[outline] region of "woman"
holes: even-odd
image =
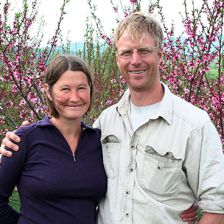
[[[46,72],[44,87],[49,111],[49,115],[42,120],[31,125],[19,128],[16,132],[21,138],[19,145],[20,150],[10,159],[3,156],[0,168],[0,224],[59,224],[63,223],[68,224],[74,224],[78,223],[87,224],[96,224],[96,208],[101,198],[105,196],[107,181],[103,165],[100,138],[100,130],[91,128],[82,122],[83,116],[87,113],[91,106],[93,90],[91,75],[86,64],[80,59],[74,56],[67,56],[57,56],[49,65]],[[17,186],[20,197],[21,205],[21,212],[17,213],[8,204],[8,200],[15,186]]]

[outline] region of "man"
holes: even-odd
[[[160,26],[153,18],[136,13],[121,21],[116,31],[114,40],[117,63],[123,78],[127,81],[129,89],[118,103],[103,111],[94,125],[102,130],[102,139],[104,162],[108,178],[108,188],[107,196],[100,206],[100,212],[102,219],[102,223],[111,223],[106,221],[111,219],[113,223],[139,223],[143,224],[182,223],[178,215],[183,210],[189,207],[195,200],[199,200],[199,205],[204,213],[199,223],[224,223],[224,160],[221,143],[218,134],[207,113],[175,96],[169,91],[168,87],[160,82],[159,67],[162,57],[162,49],[163,34]]]
[[[143,15],[139,13],[134,13],[121,21],[116,29],[114,42],[116,50],[116,57],[118,66],[123,77],[127,82],[129,88],[119,102],[102,112],[94,125],[102,130],[102,143],[105,169],[108,177],[108,188],[106,198],[101,202],[99,212],[99,223],[106,224],[170,224],[183,223],[180,213],[190,207],[196,200],[204,213],[199,224],[224,224],[224,160],[220,138],[207,113],[172,94],[166,85],[160,82],[159,65],[162,59],[162,49],[163,33],[161,27],[153,17]],[[12,133],[8,133],[8,137],[4,139],[4,144],[9,147],[13,146],[8,138],[16,139]],[[1,151],[6,154],[5,150]]]

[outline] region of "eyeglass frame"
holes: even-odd
[[[152,54],[153,53],[153,49],[157,48],[159,47],[150,46],[148,47],[144,47],[136,49],[124,49],[119,52],[117,48],[116,51],[116,53],[119,58],[124,59],[131,59],[133,55],[134,51],[137,51],[138,55],[142,58],[146,57]]]

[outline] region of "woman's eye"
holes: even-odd
[[[87,89],[87,87],[80,87],[77,89],[82,91]]]
[[[62,88],[61,90],[65,92],[68,92],[69,90],[69,88]]]

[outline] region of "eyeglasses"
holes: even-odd
[[[118,51],[117,52],[118,57],[122,58],[123,59],[131,59],[133,55],[134,51],[137,51],[138,55],[143,58],[148,56],[152,54],[154,49],[158,47],[154,47],[150,46],[150,47],[135,49],[126,49]]]

